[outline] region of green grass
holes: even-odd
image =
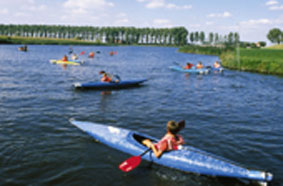
[[[237,51],[222,53],[220,57],[223,66],[227,68],[241,70],[246,71],[257,72],[266,74],[270,74],[283,75],[283,54],[282,50],[270,49],[240,49],[240,53],[239,51],[240,57],[238,62]]]
[[[280,45],[274,45],[266,48],[269,49],[276,49],[283,50],[283,44],[278,44]]]
[[[20,37],[16,36],[10,37],[4,36],[0,36],[0,44],[37,44],[41,45],[45,44],[56,45],[104,45],[104,44],[97,42],[93,42],[80,40],[72,39],[63,39],[45,38],[40,38],[24,37]]]
[[[231,51],[234,49],[231,47],[223,47],[207,46],[194,45],[190,45],[188,46],[180,47],[179,50],[179,52],[190,53],[200,54],[211,55],[216,55],[218,56],[222,54],[224,52]]]

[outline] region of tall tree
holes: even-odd
[[[195,35],[192,31],[190,34],[190,39],[191,43],[194,43],[195,39],[194,40],[195,36]]]
[[[271,29],[268,34],[267,37],[272,43],[275,43],[280,44],[281,41],[282,43],[282,33],[280,29],[278,28],[273,28],[275,29]]]
[[[205,34],[202,30],[200,33],[200,37],[199,38],[202,44],[204,43],[205,39]]]
[[[199,40],[199,32],[196,31],[195,34],[195,41],[198,42]]]
[[[211,33],[209,33],[209,43],[212,44],[214,40],[214,35],[211,31]]]

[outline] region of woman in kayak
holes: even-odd
[[[62,59],[62,61],[68,61],[68,58],[65,54]]]
[[[217,61],[216,61],[213,66],[215,68],[220,68],[221,66],[219,62]]]
[[[188,62],[184,68],[185,69],[191,69],[193,66],[193,64]]]
[[[203,66],[202,62],[198,62],[198,64],[196,66],[197,69],[202,69],[203,67]]]
[[[161,157],[162,153],[166,151],[177,150],[181,148],[181,144],[182,146],[184,143],[182,136],[176,134],[185,127],[185,121],[183,120],[179,122],[177,122],[172,120],[167,122],[167,132],[163,138],[157,143],[156,144],[152,143],[149,139],[142,140],[144,141],[141,142],[149,148],[151,148],[157,158]]]
[[[118,83],[120,79],[119,76],[116,75],[115,77],[118,79],[114,80],[113,81],[112,75],[107,73],[106,72],[102,70],[102,71],[99,72],[100,75],[101,73],[103,77],[101,78],[101,82],[114,82]]]

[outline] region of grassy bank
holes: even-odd
[[[280,45],[275,45],[267,47],[267,49],[276,49],[283,50],[283,44],[278,44]]]
[[[51,45],[105,45],[105,44],[97,42],[93,42],[80,40],[72,39],[61,39],[45,38],[41,38],[23,37],[19,37],[15,36],[11,37],[4,36],[0,36],[0,44],[35,44],[44,45],[42,44]]]
[[[180,47],[179,50],[179,52],[189,53],[200,54],[211,55],[215,55],[219,56],[224,52],[232,51],[234,49],[231,47],[221,47],[205,46],[194,45],[190,45],[188,46]]]
[[[239,53],[239,57],[237,57],[237,52],[235,51],[226,52],[221,54],[220,57],[223,66],[230,69],[235,69],[244,71],[257,72],[267,74],[283,75],[283,51],[281,50],[269,49],[240,49]]]
[[[220,57],[222,64],[225,68],[246,71],[268,74],[283,75],[283,49],[283,45],[278,45],[264,49],[243,49],[245,48],[240,49],[238,53],[235,48],[224,47],[220,48],[221,47],[205,46],[192,45],[179,48],[179,52],[190,53],[210,55],[216,55]]]

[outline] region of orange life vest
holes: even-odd
[[[166,135],[156,144],[155,145],[156,148],[163,151],[178,150],[178,147],[183,144],[184,144],[184,142],[183,138],[179,135],[177,135],[178,139],[177,141],[176,138],[172,136]],[[166,147],[164,150],[164,146]]]
[[[111,78],[107,76],[103,76],[101,79],[101,82],[111,82],[113,80]]]

